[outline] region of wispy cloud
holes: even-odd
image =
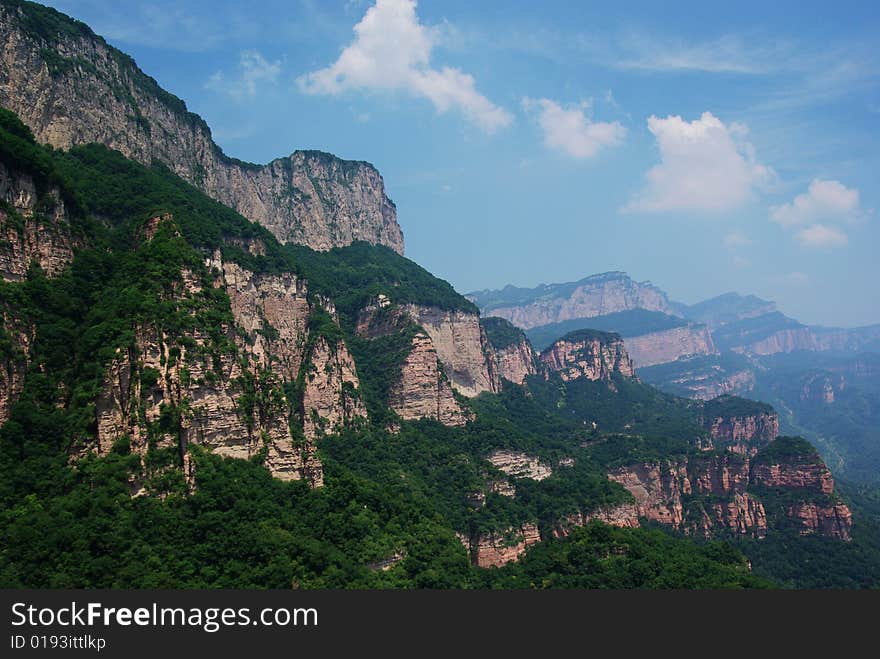
[[[241,52],[237,70],[232,75],[219,71],[215,72],[205,84],[206,88],[226,94],[239,101],[255,97],[260,86],[276,84],[281,73],[281,61],[268,61],[255,49]]]
[[[626,134],[626,129],[618,122],[595,122],[586,115],[591,105],[585,102],[572,107],[565,108],[550,99],[536,99],[524,98],[522,104],[525,110],[537,113],[537,121],[543,133],[544,143],[547,148],[561,152],[575,158],[582,159],[594,157],[601,149],[618,145],[622,142]]]
[[[416,3],[412,0],[378,0],[354,28],[355,38],[342,52],[337,61],[327,67],[302,76],[297,80],[301,90],[309,94],[325,94],[336,95],[349,90],[403,91],[429,100],[440,113],[455,109],[490,134],[514,121],[512,115],[477,91],[475,78],[459,69],[450,67],[435,68],[431,64],[432,51],[439,37],[437,30],[422,24],[416,13]]]

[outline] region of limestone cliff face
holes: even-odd
[[[517,384],[523,384],[528,376],[537,374],[536,361],[537,355],[529,342],[524,340],[499,349],[495,349],[495,357],[500,377],[508,380]]]
[[[648,282],[636,282],[622,272],[611,272],[589,277],[578,282],[543,286],[530,290],[506,288],[500,291],[484,291],[469,295],[485,313],[504,318],[521,328],[528,329],[572,319],[587,318],[633,309],[645,309],[678,315],[663,291]]]
[[[552,469],[547,465],[543,463],[536,457],[518,451],[504,450],[496,450],[487,456],[487,460],[496,468],[509,476],[516,478],[526,478],[538,481],[548,478],[552,473]]]
[[[626,351],[622,340],[616,335],[592,332],[574,332],[555,342],[540,355],[540,362],[551,372],[558,372],[564,381],[582,378],[592,380],[610,381],[613,374],[617,373],[629,377],[635,377],[633,364]]]
[[[715,354],[716,350],[712,340],[711,334],[707,327],[691,325],[634,337],[625,337],[625,346],[636,368],[644,367],[671,362],[686,357]]]
[[[456,400],[449,382],[445,376],[432,340],[426,333],[419,333],[412,340],[412,348],[402,366],[399,380],[393,385],[389,394],[389,405],[403,420],[426,418],[435,419],[448,426],[463,426],[469,417]]]
[[[531,545],[538,543],[541,539],[538,527],[530,523],[525,523],[518,527],[513,527],[503,532],[489,534],[477,535],[470,537],[464,534],[458,534],[459,539],[468,550],[472,564],[482,568],[499,567],[519,559]]]
[[[767,445],[779,435],[779,423],[778,414],[774,412],[753,415],[737,416],[720,416],[709,419],[704,419],[704,426],[708,429],[711,440],[712,447],[719,448],[726,448],[736,453],[754,455],[762,448]]]
[[[786,514],[800,524],[800,535],[806,535],[817,534],[832,537],[846,541],[851,540],[852,516],[851,512],[847,506],[839,503],[835,504],[822,505],[811,502],[800,502],[789,507]]]
[[[154,80],[141,72],[130,58],[109,45],[80,22],[69,21],[69,31],[46,37],[28,26],[27,9],[5,4],[0,5],[0,104],[14,111],[31,129],[39,141],[64,149],[91,142],[102,143],[148,166],[155,159],[214,198],[267,227],[281,242],[293,242],[324,250],[359,240],[386,245],[402,254],[404,237],[397,222],[395,206],[385,194],[382,178],[369,163],[342,160],[322,152],[299,151],[261,167],[227,158],[212,140],[210,129],[200,117],[188,112],[184,103],[158,86]]]
[[[807,326],[798,328],[784,329],[776,332],[765,338],[740,346],[732,347],[733,352],[762,356],[780,353],[788,353],[803,350],[812,351],[817,350],[817,343],[811,331]]]
[[[0,162],[0,256],[0,275],[7,281],[20,281],[25,279],[31,262],[38,264],[47,276],[52,277],[60,273],[73,259],[73,252],[76,242],[71,234],[70,221],[66,207],[57,189],[50,189],[40,193],[31,177],[11,172]]]
[[[400,307],[406,314],[429,335],[447,376],[455,390],[467,397],[472,397],[484,392],[499,392],[501,387],[495,356],[477,314],[460,311],[453,311],[411,304]]]
[[[366,409],[358,393],[359,383],[354,362],[343,341],[332,343],[324,337],[320,337],[315,343],[311,351],[308,370],[305,375],[305,386],[303,396],[303,414],[304,434],[309,440],[326,432],[330,432],[352,422],[356,419],[365,419],[367,415]]]

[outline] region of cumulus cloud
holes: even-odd
[[[807,192],[796,196],[792,202],[771,208],[771,219],[785,227],[804,225],[822,221],[851,221],[860,219],[862,214],[859,191],[853,188],[848,188],[838,181],[815,179],[811,182]]]
[[[543,132],[545,146],[579,159],[591,158],[597,154],[601,148],[621,144],[626,134],[626,129],[618,122],[594,122],[585,114],[590,105],[585,103],[566,109],[550,99],[536,99],[524,98],[522,104],[527,111],[537,110],[537,121]]]
[[[807,247],[839,247],[849,243],[846,235],[839,227],[831,224],[852,224],[863,220],[867,214],[861,207],[859,190],[850,188],[835,180],[814,179],[810,184],[806,193],[799,194],[791,202],[770,208],[770,219],[788,229],[796,229],[795,237],[800,244]]]
[[[747,129],[744,125],[736,123],[726,125],[710,112],[704,112],[699,119],[689,122],[676,115],[660,118],[652,115],[648,120],[648,128],[656,139],[662,161],[646,173],[647,183],[645,189],[633,197],[622,210],[626,212],[649,212],[682,211],[720,213],[739,207],[751,198],[755,187],[770,183],[775,175],[772,169],[757,162],[753,146],[745,140]]]
[[[847,244],[848,240],[847,236],[838,229],[830,226],[819,224],[815,224],[797,232],[796,237],[798,241],[802,246],[811,247],[832,247],[843,246]]]
[[[229,76],[221,71],[215,72],[209,79],[205,86],[210,89],[227,94],[238,100],[255,97],[260,84],[276,84],[281,72],[281,62],[277,60],[273,62],[268,61],[258,52],[254,50],[248,50],[241,53],[237,70],[234,75]]]
[[[355,38],[342,52],[336,62],[325,68],[298,77],[299,88],[306,93],[336,95],[349,90],[365,90],[404,91],[430,100],[439,113],[455,109],[487,132],[491,133],[510,124],[513,119],[511,114],[494,104],[477,91],[474,78],[460,69],[449,67],[435,68],[431,66],[431,51],[440,38],[439,31],[421,24],[416,13],[416,2],[412,0],[377,0],[354,28]]]

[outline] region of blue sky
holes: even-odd
[[[299,0],[253,4],[227,1],[55,0],[47,3],[86,22],[207,120],[227,154],[262,163],[300,148],[317,148],[377,165],[398,208],[408,256],[462,290],[574,280],[596,272],[623,269],[638,279],[650,279],[679,300],[691,303],[732,289],[772,299],[786,312],[805,322],[848,326],[880,322],[880,227],[880,4],[872,2],[674,2],[484,2],[385,0],[330,2]]]

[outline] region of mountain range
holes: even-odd
[[[566,285],[476,293],[469,299],[403,256],[403,236],[380,174],[369,164],[302,150],[261,166],[223,155],[204,121],[83,24],[33,2],[0,0],[0,501],[0,582],[4,587],[211,588],[864,587],[880,584],[880,532],[869,496],[846,485],[841,489],[817,449],[803,437],[785,435],[772,405],[712,391],[688,375],[677,385],[700,400],[651,387],[650,369],[691,364],[693,359],[767,359],[791,346],[871,346],[871,332],[838,335],[793,324],[759,299],[722,298],[689,308],[671,302],[660,289],[613,272]],[[873,361],[856,361],[836,375],[873,373]],[[828,399],[824,381],[815,380],[816,397]]]

